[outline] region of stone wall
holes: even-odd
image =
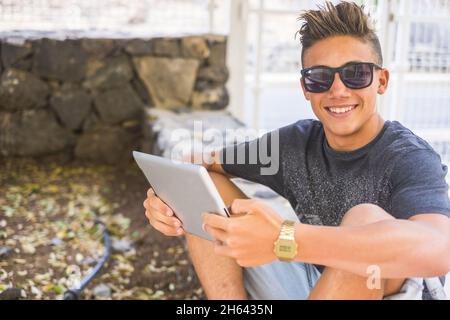
[[[143,140],[143,124],[146,120],[144,111],[149,108],[172,110],[217,110],[225,108],[228,103],[228,94],[224,86],[228,78],[228,72],[225,63],[226,37],[210,35],[178,38],[130,39],[66,39],[60,40],[48,38],[24,39],[3,37],[1,41],[0,116],[0,156],[39,156],[62,152],[81,159],[94,160],[109,163],[116,163],[129,158],[131,149],[140,149],[143,143],[147,145],[152,141]]]

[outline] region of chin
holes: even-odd
[[[358,131],[359,127],[357,124],[353,123],[350,123],[346,124],[333,124],[325,127],[334,135],[343,137],[347,136],[350,136],[354,134]]]
[[[334,136],[343,137],[348,137],[356,133],[357,131],[356,129],[352,128],[340,129],[342,128],[336,129],[333,128],[328,130],[331,131]]]

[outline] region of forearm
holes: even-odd
[[[211,172],[215,172],[226,176],[231,178],[232,176],[226,173],[223,168],[221,164],[219,163],[213,163],[213,164],[206,166],[207,170]]]
[[[368,267],[374,265],[379,266],[382,278],[399,278],[416,276],[421,277],[435,276],[442,269],[436,270],[435,266],[440,264],[435,263],[438,259],[448,259],[448,242],[437,232],[431,228],[408,220],[386,220],[361,226],[326,227],[298,224],[296,228],[296,239],[300,249],[296,260],[323,265],[347,271],[364,276],[368,275]]]
[[[208,171],[218,173],[224,175],[229,178],[233,178],[233,176],[225,172],[225,171],[222,166],[220,157],[220,153],[218,151],[214,151],[204,157],[204,163],[203,165]]]

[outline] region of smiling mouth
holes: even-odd
[[[358,104],[354,104],[356,105],[338,106],[340,107],[334,106],[326,107],[324,108],[328,111],[327,112],[335,116],[341,116],[349,114],[359,106]]]

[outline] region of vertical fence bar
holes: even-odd
[[[260,104],[261,94],[261,73],[263,65],[262,58],[263,60],[262,49],[262,41],[264,21],[264,11],[265,5],[264,0],[259,0],[259,9],[257,13],[257,31],[256,54],[256,63],[254,77],[254,83],[253,92],[254,98],[253,113],[254,111],[253,120],[253,127],[258,130],[260,128],[260,124],[261,120],[260,116],[261,102]]]
[[[208,3],[208,12],[209,16],[208,17],[209,29],[209,33],[212,34],[214,33],[214,22],[215,4],[215,0],[209,0]]]
[[[394,64],[393,65],[395,75],[394,79],[396,80],[392,97],[393,97],[392,102],[390,106],[393,110],[394,120],[403,121],[404,104],[405,80],[405,74],[410,71],[409,57],[410,47],[410,35],[411,23],[410,19],[411,5],[411,1],[399,0],[397,1],[400,5],[400,14],[397,18],[397,38],[395,50]]]
[[[230,98],[229,111],[239,119],[244,119],[245,114],[244,103],[245,77],[247,50],[247,36],[248,14],[248,0],[231,0],[230,7],[230,30],[227,42],[227,64],[230,74],[227,84],[227,88],[230,94]]]

